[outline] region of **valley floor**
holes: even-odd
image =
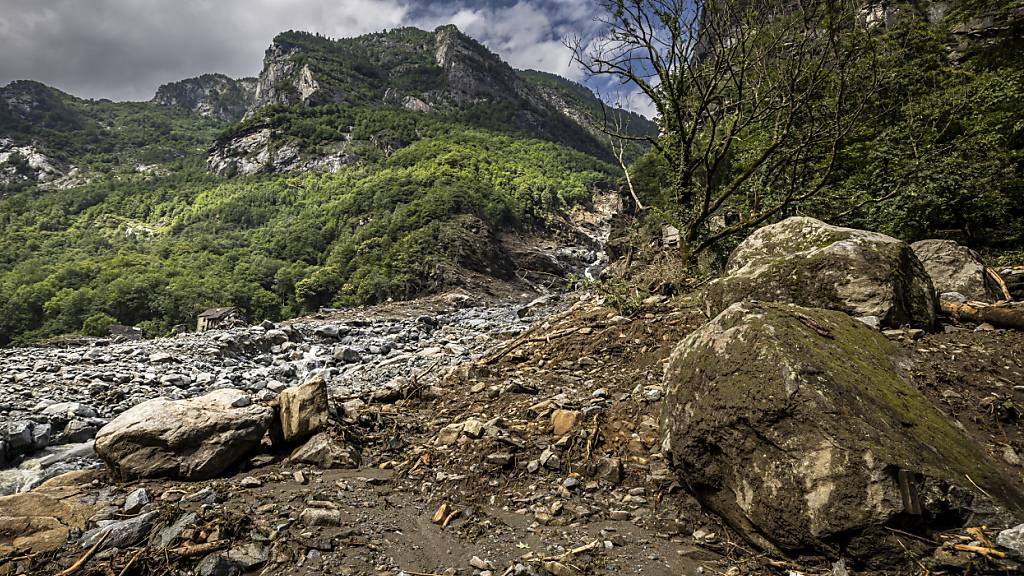
[[[0,574],[199,574],[380,574],[422,576],[446,574],[845,574],[820,557],[786,561],[755,552],[685,492],[663,458],[659,425],[664,363],[677,343],[706,319],[685,300],[648,299],[642,311],[624,318],[593,294],[583,293],[538,306],[497,306],[457,296],[298,320],[268,330],[254,329],[110,346],[107,362],[96,362],[68,383],[108,373],[142,380],[132,401],[160,392],[191,396],[220,381],[243,385],[268,371],[320,369],[339,347],[359,348],[360,361],[337,365],[329,380],[334,408],[333,434],[345,444],[358,468],[325,468],[293,462],[268,447],[227,477],[201,482],[155,481],[120,482],[99,466],[50,479],[34,491],[7,498],[0,525]],[[953,328],[938,334],[894,333],[913,383],[997,457],[1007,476],[1023,477],[1019,455],[1024,447],[1019,407],[1024,400],[1024,334],[1012,331],[977,332]],[[906,543],[905,573],[1006,573],[1008,562],[951,548],[962,536],[953,534],[928,542],[893,529],[890,537]],[[41,399],[29,384],[54,372],[45,367],[47,353],[4,351],[6,415],[22,414]],[[104,549],[77,565],[89,548],[77,542],[78,529],[92,528],[97,520],[144,523],[149,542]],[[187,383],[163,381],[154,346],[173,356]],[[69,528],[74,541],[46,553],[25,554],[24,549]],[[67,401],[87,402],[86,386],[46,393]],[[98,419],[115,415],[104,407],[128,406],[99,399]],[[33,370],[12,370],[27,361],[26,353],[45,363]],[[88,359],[95,346],[60,350]],[[213,376],[194,377],[182,364]],[[151,502],[138,508],[140,488]]]

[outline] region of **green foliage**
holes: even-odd
[[[1024,46],[1020,41],[1020,23],[989,40],[957,44],[959,60],[952,60],[950,27],[958,25],[964,14],[954,12],[938,27],[921,19],[905,18],[880,33],[882,44],[873,69],[880,81],[862,117],[852,129],[823,194],[795,204],[776,218],[797,214],[815,216],[835,224],[875,230],[909,241],[935,237],[952,237],[984,251],[1020,249],[1024,242]],[[634,181],[642,201],[670,214],[676,209],[669,185],[674,175],[665,162],[650,153],[633,164]],[[741,156],[749,146],[756,150],[758,134],[750,134],[735,148]],[[721,224],[728,224],[729,211],[723,212]],[[723,255],[735,244],[721,245]]]
[[[183,110],[141,102],[112,102],[108,100],[83,100],[38,83],[29,81],[18,81],[0,89],[0,133],[18,143],[32,143],[55,159],[73,164],[83,169],[107,172],[132,170],[134,165],[170,162],[204,150],[207,145],[223,127],[224,123],[217,120],[199,118]],[[23,108],[12,107],[3,96],[28,104]]]
[[[806,206],[808,211],[842,223],[877,230],[911,241],[938,236],[953,237],[977,247],[1018,248],[1024,240],[1024,70],[1021,47],[1001,43],[998,55],[983,47],[959,64],[947,61],[944,30],[908,20],[888,33],[892,67],[883,71],[886,77],[869,121],[862,124],[842,163],[840,175],[824,203]]]
[[[539,228],[559,211],[589,199],[594,189],[607,184],[611,168],[594,158],[553,143],[452,126],[435,137],[421,139],[384,158],[351,166],[334,174],[301,174],[221,180],[207,174],[199,159],[178,162],[171,171],[149,175],[112,175],[69,190],[25,189],[0,198],[0,343],[23,342],[55,334],[81,331],[88,319],[102,313],[130,325],[141,325],[151,335],[167,333],[175,324],[189,323],[206,307],[234,305],[245,309],[250,317],[276,319],[315,310],[318,306],[369,303],[413,296],[449,282],[459,268],[502,274],[503,254],[495,236],[503,230]]]
[[[108,329],[112,326],[117,324],[117,320],[105,313],[95,313],[86,318],[82,326],[82,333],[89,336],[100,337],[108,335]]]

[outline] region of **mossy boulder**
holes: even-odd
[[[951,240],[932,239],[915,242],[911,246],[929,275],[937,293],[957,292],[972,300],[984,302],[995,302],[1003,298],[999,286],[986,272],[986,267],[980,256],[974,251]]]
[[[677,345],[666,371],[666,397],[661,420],[671,465],[697,498],[754,544],[771,552],[798,555],[807,553],[846,558],[876,566],[893,557],[902,557],[903,549],[888,528],[921,533],[988,521],[1008,524],[1024,510],[1022,486],[1003,476],[984,448],[899,374],[897,347],[876,331],[843,313],[786,304],[749,302],[734,304]],[[920,545],[920,541],[903,538],[903,545]]]
[[[875,316],[886,326],[896,327],[907,325],[928,329],[934,327],[936,320],[936,298],[929,276],[908,244],[880,233],[833,226],[809,217],[792,217],[754,232],[736,248],[730,256],[723,277],[710,283],[703,294],[708,317],[716,315],[733,303],[748,300],[783,302],[842,311],[856,317]]]

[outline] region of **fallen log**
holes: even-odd
[[[964,304],[942,300],[940,304],[941,311],[957,321],[964,320],[979,323],[988,323],[996,327],[1009,328],[1024,330],[1024,309],[1002,306],[982,306],[971,303]]]

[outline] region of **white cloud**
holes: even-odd
[[[264,52],[276,34],[289,29],[321,33],[333,37],[347,37],[407,24],[429,29],[450,22],[483,43],[515,67],[537,69],[584,81],[583,71],[573,63],[571,51],[563,45],[563,39],[576,35],[590,39],[596,32],[593,0],[446,0],[434,1],[400,0],[0,0],[0,86],[14,79],[35,79],[84,97],[148,100],[160,84],[215,71],[238,77],[258,74]],[[643,111],[644,103],[631,97],[627,105]]]
[[[407,20],[409,5],[401,0],[306,0],[302,2],[271,0],[0,0],[0,85],[15,79],[35,79],[82,96],[127,99],[149,99],[159,84],[208,72],[222,72],[235,77],[258,74],[264,51],[276,34],[287,29],[315,31],[332,36],[351,36],[400,25]]]

